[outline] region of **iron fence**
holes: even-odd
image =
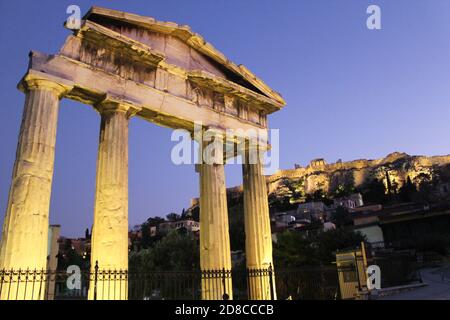
[[[307,300],[334,300],[339,298],[339,286],[338,275],[336,266],[319,266],[317,267],[305,267],[294,269],[276,270],[275,272],[276,290],[278,299]]]
[[[79,270],[75,272],[43,270],[0,270],[0,300],[7,300],[67,300],[71,299],[78,300],[91,299],[95,300],[112,299],[147,300],[198,300],[204,298],[229,299],[232,286],[233,299],[244,300],[257,296],[262,297],[267,300],[276,299],[332,299],[336,298],[337,275],[336,268],[305,268],[289,270],[273,270],[271,266],[265,269],[174,271],[141,272],[122,270],[102,270],[97,265],[91,270]],[[208,292],[213,292],[217,296],[201,296]],[[263,287],[265,292],[257,294]]]
[[[83,271],[77,274],[80,285],[72,287],[69,283],[71,274],[59,271],[30,269],[6,270],[0,270],[0,300],[42,300],[65,299],[72,299],[77,300],[87,298],[87,292],[90,280],[94,275],[87,271]]]
[[[159,272],[130,272],[128,282],[128,298],[132,300],[197,300],[201,298],[201,272],[191,271],[161,271]]]

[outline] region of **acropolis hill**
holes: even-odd
[[[374,179],[382,180],[387,185],[387,178],[388,174],[392,184],[401,187],[408,177],[415,183],[419,184],[422,179],[440,179],[446,182],[450,177],[450,155],[429,157],[425,156],[411,156],[405,153],[394,152],[381,159],[373,160],[362,159],[346,162],[339,161],[328,165],[324,159],[317,159],[313,160],[305,167],[296,165],[295,169],[280,170],[274,175],[266,176],[269,193],[276,192],[282,182],[286,180],[297,181],[302,181],[306,193],[313,193],[316,189],[321,189],[326,192],[332,192],[340,185],[353,185],[357,188]]]

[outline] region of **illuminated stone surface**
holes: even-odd
[[[312,193],[317,190],[321,189],[326,192],[333,192],[340,185],[354,184],[357,188],[361,187],[366,183],[376,178],[384,183],[387,188],[387,180],[386,171],[388,171],[391,182],[397,183],[399,188],[406,182],[408,177],[418,185],[421,181],[423,175],[433,178],[434,172],[437,168],[443,171],[446,175],[450,174],[448,169],[450,166],[450,155],[428,157],[424,156],[411,156],[405,153],[394,152],[381,159],[369,160],[364,159],[345,162],[340,161],[330,164],[320,163],[316,160],[311,162],[308,166],[285,170],[280,170],[275,174],[266,177],[269,193],[277,194],[284,179],[294,182],[304,180],[304,187],[303,191],[306,193]]]
[[[234,130],[233,141],[243,141],[245,130],[267,130],[267,116],[285,106],[283,98],[242,65],[236,65],[187,26],[109,9],[93,7],[83,19],[80,29],[70,34],[57,54],[50,55],[34,51],[30,53],[29,67],[21,87],[27,95],[8,207],[3,229],[0,264],[4,268],[46,268],[48,217],[53,165],[58,103],[60,96],[93,106],[101,113],[100,143],[97,164],[97,176],[91,262],[93,267],[98,260],[99,269],[128,269],[128,119],[134,114],[149,122],[175,129],[186,129],[193,134],[196,123],[202,123],[203,127],[219,131]],[[224,164],[201,164],[200,168],[201,244],[201,269],[231,269]],[[102,282],[97,288],[97,299],[127,299],[126,283],[117,291],[118,284]],[[224,285],[215,281],[211,290],[203,283],[202,299],[222,299]],[[231,278],[224,284],[231,299]],[[249,230],[257,229],[249,219]],[[251,215],[265,214],[266,208],[260,213],[252,211]],[[255,246],[265,246],[267,241],[261,241]],[[95,298],[91,287],[89,298]],[[259,233],[265,237],[267,229]],[[263,207],[268,203],[256,203]]]
[[[245,246],[247,269],[266,269],[273,268],[272,253],[272,240],[269,211],[267,192],[265,177],[263,174],[261,164],[243,164],[244,217],[246,241]],[[269,274],[264,276],[260,277],[249,277],[248,285],[249,287],[249,299],[256,300],[271,300],[271,290]],[[276,296],[274,281],[272,284],[274,299]],[[275,277],[271,277],[273,281]]]
[[[224,164],[202,164],[198,166],[200,179],[200,266],[202,271],[215,270],[231,270],[231,259],[228,216]],[[232,300],[232,292],[231,277],[226,279],[225,283],[219,275],[215,275],[214,278],[202,279],[202,299],[209,300],[222,300],[225,292]]]
[[[96,190],[94,214],[94,221],[91,242],[91,271],[95,271],[94,266],[98,263],[99,270],[128,270],[128,120],[138,110],[130,106],[113,101],[106,100],[97,106],[101,116],[101,120],[97,168]],[[127,280],[116,274],[114,286],[107,281],[98,280],[96,299],[101,300],[120,300],[127,299]],[[92,284],[89,291],[89,298],[94,299],[94,292]],[[102,271],[99,278],[103,276]]]
[[[60,96],[66,91],[65,87],[52,82],[31,77],[27,77],[22,84],[26,93],[26,97],[22,120],[7,209],[3,227],[0,257],[0,268],[22,270],[30,269],[45,270],[47,266],[49,214],[50,199],[54,166],[55,147],[57,122]],[[40,299],[39,294],[30,290],[25,292],[25,283],[19,287],[15,284],[8,288],[10,294],[14,293],[20,299]],[[5,299],[6,288],[2,288],[2,299]],[[44,289],[40,292],[43,296]]]

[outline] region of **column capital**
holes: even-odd
[[[60,98],[74,87],[72,84],[59,81],[56,79],[52,79],[52,77],[47,77],[43,74],[39,72],[33,72],[29,71],[21,80],[18,85],[18,89],[23,92],[35,90],[45,90],[54,91],[57,95]]]
[[[117,113],[124,113],[128,119],[132,117],[143,109],[136,105],[131,102],[126,101],[107,95],[104,99],[94,105],[94,107],[100,114]]]

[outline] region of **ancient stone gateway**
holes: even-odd
[[[169,128],[182,128],[193,132],[194,123],[201,122],[204,128],[213,129],[219,137],[227,130],[267,129],[266,116],[284,107],[284,100],[242,65],[237,66],[188,27],[123,12],[93,7],[82,20],[81,28],[68,37],[59,52],[55,56],[31,51],[28,71],[18,85],[26,97],[7,210],[3,228],[0,257],[0,269],[46,269],[47,242],[59,99],[68,98],[93,106],[101,118],[99,148],[98,153],[94,221],[92,235],[91,266],[97,261],[101,269],[128,269],[128,122],[134,115]],[[224,164],[219,162],[211,164],[203,162],[197,166],[200,178],[200,263],[202,270],[231,270]],[[261,163],[243,164],[245,213],[247,268],[267,268],[272,262],[272,248],[266,186]],[[231,280],[224,284],[216,278],[202,281],[202,299],[221,299],[224,291],[232,297]],[[103,297],[104,288],[99,288],[96,299],[127,299],[127,285],[105,288],[113,293]],[[269,282],[250,283],[255,288],[250,299],[268,299],[271,290]],[[43,297],[31,296],[23,292],[26,299]],[[88,298],[93,298],[91,289]]]

